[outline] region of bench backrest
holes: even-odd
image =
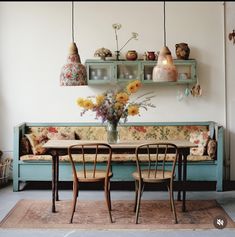
[[[148,126],[144,125],[142,126],[119,126],[118,131],[119,129],[119,134],[120,140],[154,140],[152,139],[161,140],[168,140],[183,139],[190,140],[191,136],[198,137],[204,133],[209,135],[209,126]],[[88,140],[107,140],[106,128],[103,126],[93,126],[71,127],[61,127],[55,126],[53,127],[27,127],[26,133],[32,133],[37,135],[41,133],[53,133],[62,135],[67,136],[74,134],[77,139]]]

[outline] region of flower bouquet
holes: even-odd
[[[152,92],[141,95],[136,98],[132,101],[130,98],[132,94],[136,93],[140,88],[142,84],[139,80],[134,80],[136,81],[129,82],[126,87],[122,88],[118,88],[109,90],[102,94],[95,96],[97,97],[90,96],[86,99],[82,98],[77,98],[77,105],[83,108],[83,111],[81,112],[81,116],[88,111],[92,111],[95,112],[96,116],[95,118],[97,119],[101,118],[102,123],[107,122],[107,128],[108,142],[112,143],[116,142],[118,138],[118,134],[117,127],[120,120],[122,119],[124,123],[127,122],[128,116],[132,116],[139,115],[140,117],[140,108],[147,110],[148,107],[156,108],[151,102],[151,98],[153,97]]]

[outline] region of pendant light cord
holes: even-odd
[[[72,42],[74,42],[74,3],[72,0]]]
[[[165,0],[164,2],[164,45],[166,48],[166,25],[165,12]]]

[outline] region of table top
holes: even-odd
[[[86,144],[97,143],[104,143],[108,144],[113,148],[136,148],[136,146],[147,143],[154,143],[158,142],[165,143],[163,142],[171,143],[175,144],[178,148],[190,148],[197,147],[197,145],[187,140],[147,140],[149,141],[143,140],[121,141],[120,141],[116,143],[107,143],[107,141],[93,140],[48,140],[43,146],[44,148],[48,148],[50,149],[54,148],[61,149],[67,148],[72,145]]]

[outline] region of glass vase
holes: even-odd
[[[119,139],[118,124],[118,122],[108,121],[107,124],[106,128],[107,134],[107,142],[110,143],[117,143]]]

